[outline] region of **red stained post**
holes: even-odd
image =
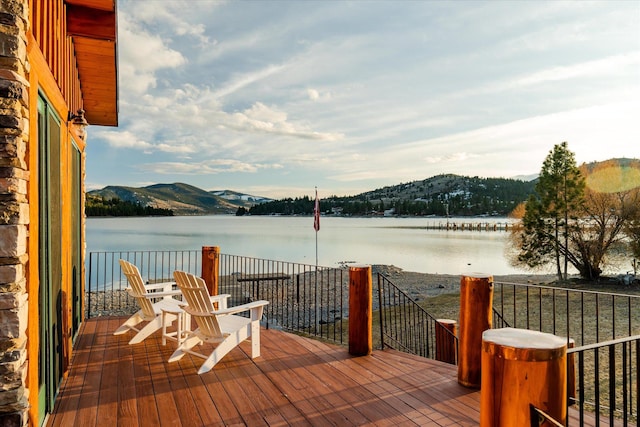
[[[436,360],[456,365],[456,341],[455,339],[457,331],[457,324],[455,320],[447,319],[436,319],[435,336],[436,343],[435,356]]]
[[[562,425],[566,424],[567,410],[567,340],[547,333],[513,328],[487,330],[483,333],[482,350],[482,369],[480,409],[480,427],[505,427],[534,425],[530,422],[532,414],[530,405],[545,412]]]
[[[372,277],[371,266],[354,265],[349,268],[349,354],[356,356],[362,356],[371,354],[372,350]]]
[[[460,290],[460,311],[458,343],[458,382],[465,387],[479,388],[481,384],[482,333],[492,327],[493,276],[477,273],[474,275],[462,276]]]
[[[220,247],[216,246],[202,246],[202,274],[201,276],[204,280],[211,295],[218,295],[219,283],[219,271]]]

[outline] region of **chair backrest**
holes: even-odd
[[[222,338],[222,333],[216,317],[213,313],[214,309],[209,292],[203,279],[192,274],[181,271],[174,271],[174,278],[187,304],[186,310],[195,320],[200,330],[201,334],[208,338]]]
[[[145,318],[153,318],[155,315],[152,302],[147,298],[145,296],[147,292],[144,285],[144,282],[137,267],[127,261],[120,259],[119,262],[123,273],[126,277],[131,290],[130,293],[136,300],[142,311]]]

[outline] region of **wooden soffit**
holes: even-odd
[[[72,37],[73,41],[83,99],[86,120],[92,125],[117,126],[118,122],[118,84],[117,61],[117,23],[116,0],[65,0],[67,7],[67,35]]]

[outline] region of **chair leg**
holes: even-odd
[[[169,334],[167,332],[167,327],[172,325],[174,321],[178,320],[176,325],[177,331],[175,332],[176,336],[176,340],[180,343],[180,336],[182,333],[182,320],[180,314],[177,314],[163,310],[161,315],[162,319],[162,346],[166,345],[166,341],[167,337],[172,336],[173,332]]]
[[[181,359],[186,353],[191,352],[191,350],[194,346],[199,345],[203,341],[196,335],[192,334],[186,338],[178,347],[170,357],[168,362],[173,362]]]
[[[259,321],[252,321],[251,324],[251,358],[255,358],[260,356],[260,325]]]
[[[112,335],[118,335],[123,334],[131,330],[136,330],[134,327],[143,321],[143,319],[139,312],[137,312],[124,322]]]
[[[152,320],[139,331],[129,342],[129,344],[136,344],[141,342],[153,333],[161,329],[162,327],[162,316],[158,316]]]
[[[198,371],[198,374],[202,374],[211,370],[224,356],[249,337],[250,325],[247,326],[227,336],[215,349],[205,361]]]

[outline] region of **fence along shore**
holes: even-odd
[[[434,222],[421,226],[397,227],[400,228],[407,228],[429,230],[467,231],[508,231],[518,226],[516,223],[504,222],[471,222],[449,221],[441,221],[439,222]]]

